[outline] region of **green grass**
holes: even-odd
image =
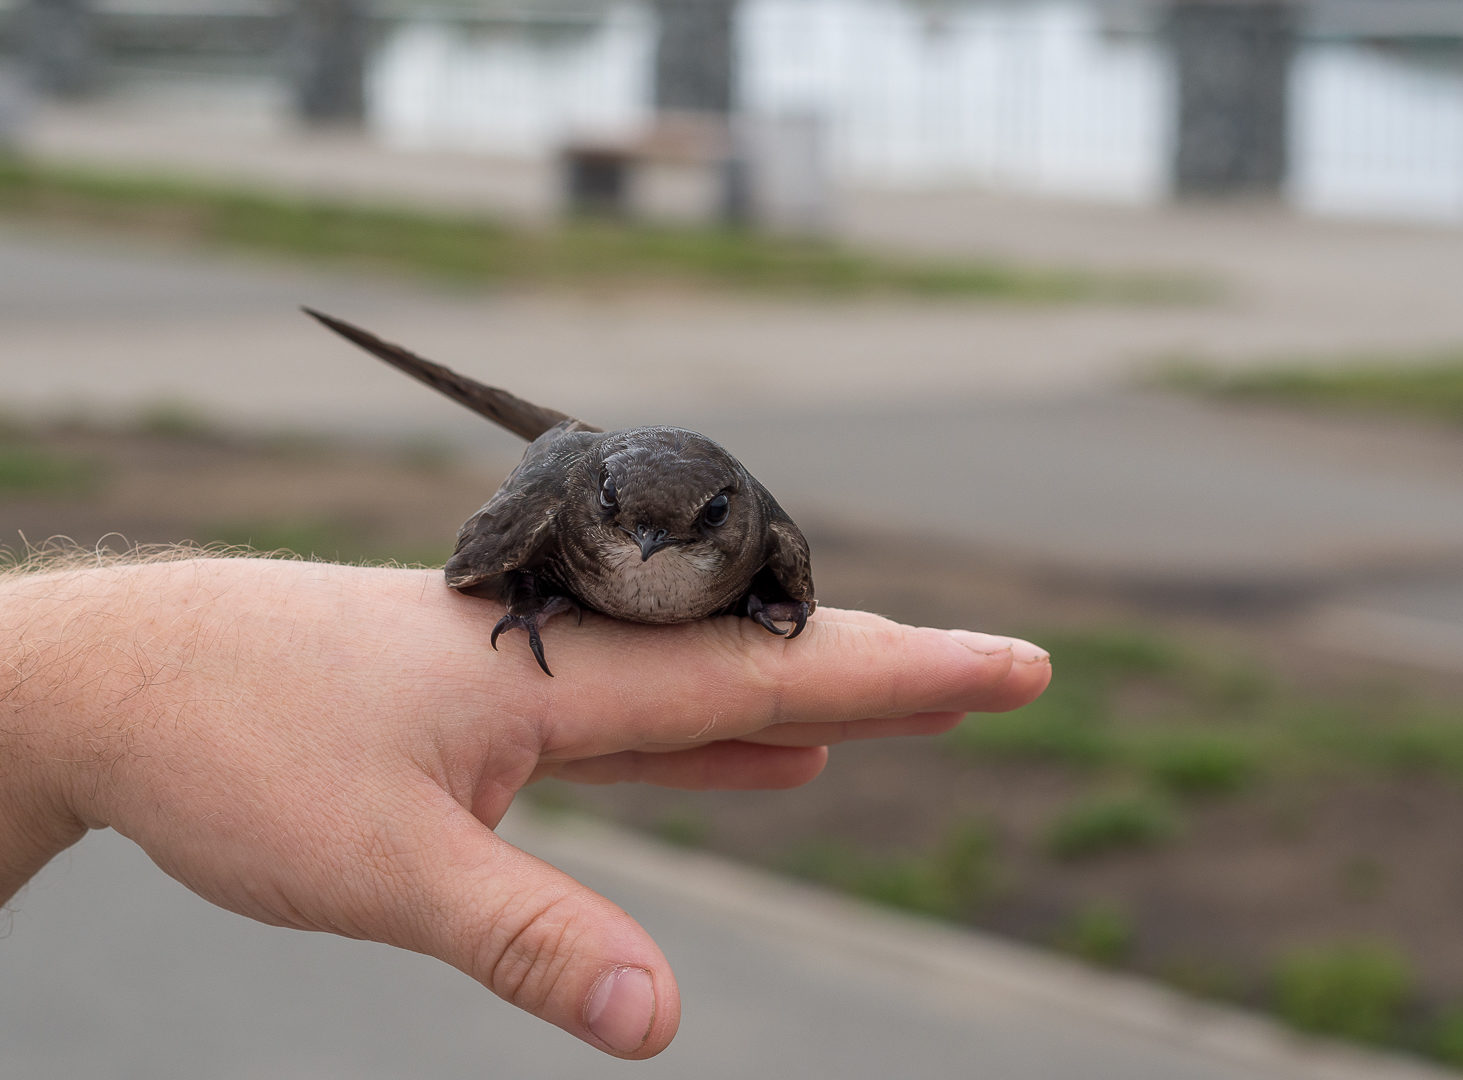
[[[685,805],[668,810],[657,819],[653,826],[653,833],[663,841],[677,847],[698,848],[705,846],[713,831],[712,821],[705,812],[693,806]]]
[[[1408,960],[1389,945],[1371,942],[1350,942],[1295,951],[1279,960],[1274,979],[1275,1007],[1282,1019],[1300,1030],[1366,1042],[1397,1041],[1403,1011],[1414,991],[1414,977]]]
[[[1442,1011],[1435,1019],[1424,1045],[1424,1052],[1455,1068],[1463,1068],[1463,1005],[1455,1005]]]
[[[1116,782],[1182,799],[1231,796],[1267,780],[1319,770],[1343,770],[1439,778],[1463,783],[1463,709],[1415,699],[1402,690],[1340,687],[1324,692],[1283,684],[1256,662],[1227,658],[1145,632],[1118,629],[1080,633],[1029,633],[1052,651],[1054,670],[1053,684],[1038,702],[1009,714],[973,715],[946,737],[950,751],[975,758],[1049,763],[1109,785]]]
[[[829,243],[770,237],[739,230],[646,227],[578,220],[553,228],[519,228],[479,215],[437,213],[285,196],[207,182],[98,172],[0,157],[0,214],[34,220],[52,219],[160,233],[235,248],[429,275],[458,282],[496,284],[675,282],[786,294],[841,296],[885,293],[915,296],[1049,302],[1092,300],[1165,302],[1205,300],[1212,291],[1204,283],[1161,276],[1094,274],[1070,270],[1023,267],[990,261],[901,258],[863,253]]]
[[[1116,966],[1129,958],[1136,944],[1137,932],[1132,917],[1122,908],[1110,902],[1099,902],[1083,908],[1074,914],[1056,936],[1055,942],[1058,947],[1091,963],[1103,966]]]
[[[1354,767],[1404,776],[1432,777],[1463,782],[1463,710],[1439,712],[1436,707],[1413,705],[1404,700],[1393,707],[1393,716],[1370,717],[1365,710],[1342,703],[1297,703],[1291,711],[1281,711],[1284,739],[1294,758],[1303,758],[1313,764],[1329,761],[1344,762]]]
[[[1263,745],[1270,737],[1252,724],[1227,724],[1233,716],[1249,717],[1275,695],[1271,682],[1257,665],[1218,660],[1143,631],[1116,629],[1102,632],[1034,634],[1052,652],[1055,680],[1036,703],[1013,713],[973,717],[949,736],[951,746],[966,754],[1055,762],[1085,770],[1106,770],[1144,779],[1164,790],[1184,796],[1235,792],[1260,772]]]
[[[1152,782],[1161,789],[1180,796],[1199,796],[1232,794],[1247,786],[1260,772],[1263,755],[1260,739],[1221,730],[1160,730],[1147,732],[1144,738],[1131,740],[1131,750]]]
[[[1167,642],[1147,634],[1119,630],[1105,633],[1057,633],[1038,638],[1052,652],[1055,676],[1049,689],[1034,703],[1017,712],[978,717],[954,730],[950,738],[954,745],[970,753],[1055,761],[1086,767],[1108,764],[1123,753],[1120,737],[1113,724],[1117,709],[1116,691],[1129,682],[1191,676],[1191,659]]]
[[[557,818],[585,812],[579,798],[580,792],[576,785],[567,782],[550,779],[535,783],[524,789],[519,796],[531,804],[537,812],[546,816]]]
[[[875,902],[914,912],[950,919],[970,916],[995,893],[1000,880],[991,830],[981,822],[954,825],[942,840],[929,851],[892,856],[869,853],[843,841],[818,841],[798,846],[784,860],[783,869],[797,876],[808,878]]]
[[[1089,688],[1071,688],[1064,672],[1037,702],[1014,713],[972,715],[948,737],[957,750],[976,756],[1056,762],[1087,769],[1112,762],[1121,750],[1105,714],[1101,713],[1103,699]]]
[[[204,413],[191,404],[182,401],[164,400],[147,405],[138,412],[135,422],[135,430],[140,434],[181,441],[200,441],[212,437],[216,430],[215,426]]]
[[[1380,413],[1463,425],[1463,348],[1429,354],[1340,358],[1332,363],[1279,361],[1260,370],[1233,372],[1193,361],[1175,361],[1164,368],[1155,379],[1160,386],[1214,397],[1356,412]]]
[[[104,481],[104,469],[101,463],[89,458],[57,454],[22,442],[0,443],[0,496],[62,498],[85,495],[96,491]]]
[[[1047,848],[1055,857],[1066,860],[1092,857],[1127,850],[1154,847],[1173,838],[1179,832],[1179,820],[1174,810],[1166,801],[1146,792],[1099,794],[1080,797],[1065,807],[1050,824],[1047,831]]]

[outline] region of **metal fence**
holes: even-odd
[[[313,0],[286,10],[230,0],[228,7],[161,6],[162,0],[114,0],[92,12],[92,91],[123,95],[144,84],[193,92],[208,79],[275,88],[279,109],[300,106],[300,11],[344,12],[362,20],[359,107],[370,130],[397,143],[529,155],[552,153],[570,139],[619,137],[649,124],[658,104],[730,109],[746,115],[796,119],[820,132],[834,177],[842,182],[906,185],[967,184],[1051,194],[1144,201],[1184,192],[1275,191],[1310,209],[1463,222],[1463,3],[1433,0],[1314,0],[1297,6],[1274,0],[1228,3],[1091,0],[610,0],[514,10],[381,9],[367,20],[351,0]],[[24,50],[18,8],[0,22],[13,55]],[[83,0],[30,0],[33,7],[80,5]]]

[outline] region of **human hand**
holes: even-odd
[[[1035,698],[1050,677],[1046,655],[1025,643],[966,633],[904,627],[867,614],[822,608],[796,642],[775,641],[743,619],[722,618],[675,626],[638,626],[587,614],[583,627],[555,624],[556,679],[544,679],[526,649],[488,649],[497,606],[447,590],[435,572],[242,559],[203,559],[0,578],[0,624],[18,644],[0,667],[0,804],[0,898],[88,828],[110,826],[139,843],[162,869],[216,904],[271,924],[376,940],[438,956],[509,1001],[620,1057],[644,1058],[663,1050],[676,1032],[680,1003],[669,964],[643,929],[618,907],[492,832],[518,790],[544,775],[594,783],[634,780],[683,788],[781,788],[807,782],[823,768],[827,745],[849,739],[946,731],[968,711],[1009,709]]]

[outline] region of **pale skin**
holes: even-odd
[[[660,1053],[676,1033],[681,1002],[670,966],[648,934],[620,908],[492,832],[518,791],[546,775],[588,783],[635,781],[689,789],[774,789],[806,784],[823,769],[830,746],[845,740],[945,732],[967,712],[1008,710],[1036,698],[1051,677],[1046,653],[1019,639],[898,625],[867,613],[820,608],[798,641],[773,640],[751,621],[727,616],[678,626],[639,626],[591,615],[553,625],[556,679],[544,677],[525,648],[488,649],[499,606],[447,590],[439,572],[246,559],[190,560],[0,575],[0,902],[10,897],[49,860],[93,828],[112,828],[138,843],[161,868],[213,903],[267,923],[380,941],[439,957],[511,1002],[615,1056],[637,1059]]]

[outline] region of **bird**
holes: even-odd
[[[522,458],[493,496],[462,524],[444,571],[447,585],[462,593],[499,600],[506,610],[489,635],[493,650],[504,631],[523,629],[538,666],[552,678],[540,635],[545,624],[556,615],[588,609],[621,620],[653,624],[683,623],[717,615],[745,616],[778,637],[797,638],[816,609],[809,545],[799,527],[738,459],[709,437],[677,426],[646,426],[607,431],[474,380],[342,320],[305,306],[302,311],[345,339],[530,442]]]

